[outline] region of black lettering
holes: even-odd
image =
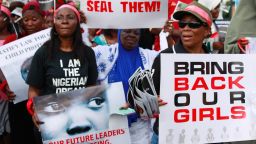
[[[188,106],[190,103],[190,95],[187,93],[179,93],[174,95],[176,96],[174,97],[175,99],[174,98],[175,102],[175,106],[178,107]],[[185,99],[185,102],[179,102],[179,100],[178,99],[182,97],[186,98]]]

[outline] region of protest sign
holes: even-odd
[[[161,88],[160,97],[169,104],[160,108],[160,128],[159,126],[160,143],[163,144],[167,143],[169,144],[184,143],[188,144],[193,143],[210,143],[234,141],[252,140],[256,138],[256,93],[255,89],[256,81],[256,68],[253,63],[256,59],[256,55],[225,55],[213,54],[209,55],[199,54],[162,54],[161,59]]]
[[[26,83],[25,82],[30,66],[32,58],[37,49],[47,40],[50,38],[50,29],[47,29],[28,36],[15,41],[0,47],[0,62],[1,60],[0,66],[8,82],[10,88],[16,95],[16,99],[15,97],[14,103],[17,103],[27,99],[28,95],[28,87]]]
[[[75,144],[79,143],[102,144],[117,144],[122,143],[129,144],[130,140],[128,124],[127,118],[124,114],[123,116],[119,115],[120,107],[125,104],[125,98],[122,83],[114,83],[110,85],[101,85],[92,87],[84,88],[77,90],[63,93],[41,96],[34,98],[34,105],[36,113],[39,119],[39,120],[44,123],[40,125],[40,130],[43,141],[44,144]]]
[[[256,37],[246,37],[246,38],[249,42],[250,43],[246,46],[246,50],[245,53],[250,54],[255,54],[256,52],[256,46],[255,48],[256,42]]]
[[[93,28],[159,28],[163,27],[166,20],[167,20],[168,8],[168,0],[125,0],[127,1],[119,0],[80,0],[80,9],[85,13],[87,20],[88,27]]]

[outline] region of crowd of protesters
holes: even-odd
[[[173,28],[173,23],[167,20],[162,29],[124,29],[120,30],[110,29],[89,29],[81,23],[86,23],[86,16],[76,9],[74,2],[68,2],[59,5],[56,10],[51,9],[47,11],[43,11],[37,1],[32,1],[25,3],[18,1],[12,2],[8,7],[1,4],[0,15],[0,46],[35,33],[47,28],[51,28],[50,39],[41,46],[36,52],[33,58],[26,82],[29,85],[28,94],[29,99],[15,104],[13,102],[17,94],[10,89],[2,71],[0,71],[0,144],[18,144],[25,143],[38,144],[42,143],[38,126],[40,123],[34,111],[32,98],[48,94],[58,93],[58,87],[53,85],[52,78],[63,78],[65,75],[60,64],[67,65],[70,60],[79,60],[79,76],[86,79],[85,83],[67,89],[72,90],[82,87],[94,86],[100,83],[107,83],[122,82],[125,95],[128,91],[129,85],[128,81],[132,74],[140,67],[143,69],[154,69],[153,79],[157,94],[160,95],[160,53],[171,53],[175,54],[184,53],[195,54],[199,53],[203,54],[218,53],[245,53],[249,41],[244,37],[254,37],[256,34],[254,27],[256,16],[255,10],[256,6],[255,0],[241,0],[236,14],[231,21],[226,40],[224,46],[224,41],[221,41],[218,35],[219,29],[215,22],[219,14],[221,0],[201,0],[189,3],[182,9],[175,12],[171,15],[178,21],[178,29]],[[132,144],[158,144],[158,119],[154,122],[154,126],[152,126],[151,120],[143,120],[136,114],[128,115],[128,123]],[[165,40],[169,47],[160,52],[155,50],[160,50],[160,43],[164,40],[158,37],[161,32],[167,33]],[[167,104],[159,102],[159,105]],[[88,33],[84,36],[82,32]],[[125,106],[130,107],[127,103]]]

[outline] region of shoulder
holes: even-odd
[[[47,56],[47,46],[45,44],[43,45],[36,51],[34,56],[38,56],[42,57]]]
[[[168,48],[166,49],[165,49],[159,53],[173,53],[173,52],[172,48]]]
[[[95,51],[93,52],[97,52],[102,51],[102,52],[107,51],[105,52],[110,51],[110,52],[117,49],[118,45],[117,42],[116,44],[110,45],[96,45],[98,46],[91,48]]]
[[[92,48],[95,54],[97,60],[98,59],[105,59],[109,57],[109,56],[113,56],[117,54],[118,46],[118,44],[115,44],[111,45],[99,45],[97,46]]]
[[[147,49],[139,48],[141,56],[144,56],[148,58],[155,58],[159,53],[159,51],[151,50]]]

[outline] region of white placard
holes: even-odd
[[[210,143],[234,141],[252,140],[256,138],[256,92],[255,88],[256,82],[256,68],[253,62],[256,61],[256,55],[241,55],[199,54],[162,54],[161,58],[161,90],[160,95],[162,99],[168,103],[166,106],[160,107],[160,127],[159,131],[160,139],[159,143],[164,144],[179,144],[202,143]]]
[[[80,0],[80,8],[85,14],[87,19],[87,23],[89,28],[159,28],[163,27],[166,20],[167,20],[168,8],[168,0],[125,0],[127,1],[119,0]]]

